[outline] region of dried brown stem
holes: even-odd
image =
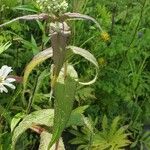
[[[32,125],[32,127],[30,127],[30,129],[39,134],[41,134],[44,130],[45,132],[45,129],[41,127],[36,125]]]
[[[55,145],[55,150],[58,150],[59,146],[59,140],[58,140]]]

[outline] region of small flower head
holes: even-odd
[[[15,81],[15,79],[13,78],[8,77],[8,74],[12,71],[11,67],[9,67],[6,65],[5,65],[1,67],[0,72],[0,93],[6,92],[7,94],[8,91],[6,87],[4,86],[11,87],[9,88],[15,89],[15,86],[11,83]]]
[[[38,0],[36,1],[39,6],[40,9],[44,12],[46,12],[54,14],[58,14],[58,15],[67,11],[68,7],[68,2],[67,4],[66,0]]]
[[[103,31],[101,34],[101,39],[105,42],[109,41],[110,40],[110,36],[107,32]]]
[[[106,66],[107,63],[105,59],[106,58],[100,57],[98,60],[99,65],[102,67]]]

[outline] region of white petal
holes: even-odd
[[[5,82],[2,84],[5,85],[13,89],[17,88],[13,85],[13,84]]]
[[[12,71],[11,67],[9,67],[6,65],[5,65],[1,67],[0,72],[0,76],[3,76],[1,77],[6,78],[8,74]]]
[[[2,84],[0,87],[0,93],[4,92],[3,91]]]
[[[4,86],[3,91],[6,93],[8,93],[8,91]]]
[[[1,84],[0,89],[1,94],[3,91],[7,93],[9,91],[2,85]]]
[[[16,79],[12,78],[6,78],[5,82],[6,81],[10,83],[16,81]]]

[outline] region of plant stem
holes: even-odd
[[[142,19],[144,9],[146,2],[146,0],[143,2],[142,8],[140,14],[139,20],[136,26],[132,39],[129,45],[130,48],[132,44],[133,43],[136,36],[137,31],[139,27],[140,23]]]
[[[38,77],[37,77],[35,82],[36,82],[31,96],[29,99],[29,101],[26,112],[28,114],[30,111],[32,104],[34,100],[35,94],[37,90],[38,81],[39,75],[38,73]]]
[[[56,143],[55,148],[55,150],[58,150],[59,146],[59,139]]]

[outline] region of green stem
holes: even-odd
[[[81,47],[85,45],[85,44],[95,38],[97,36],[93,36],[91,37],[84,42],[84,43],[79,46]]]
[[[140,14],[139,20],[136,26],[132,39],[129,45],[130,48],[135,39],[136,35],[137,32],[140,25],[140,23],[142,19],[144,9],[146,2],[146,0],[143,2],[142,8]]]
[[[19,94],[21,93],[22,89],[22,85],[19,85],[16,91],[14,96],[12,97],[10,101],[6,106],[6,110],[8,111],[11,106],[12,106]]]
[[[37,76],[35,83],[35,84],[31,97],[30,96],[29,101],[26,111],[27,115],[29,113],[33,102],[35,98],[35,94],[37,90],[38,81],[38,77]]]
[[[2,116],[3,116],[10,125],[11,119],[11,117],[5,108],[1,105],[0,106],[0,121]]]

